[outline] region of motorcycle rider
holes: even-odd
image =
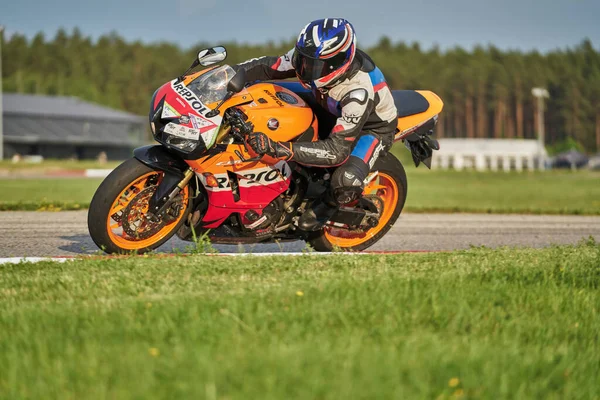
[[[304,87],[311,90],[317,102],[324,108],[337,117],[335,125],[326,139],[313,142],[275,142],[262,132],[254,132],[246,137],[246,146],[250,152],[285,160],[291,160],[304,165],[326,167],[337,166],[330,180],[330,190],[324,199],[302,214],[298,222],[298,229],[309,232],[320,229],[333,215],[340,205],[348,204],[360,198],[364,185],[364,181],[382,150],[387,150],[391,146],[397,126],[397,112],[391,92],[382,73],[367,54],[357,49],[354,28],[347,20],[339,18],[326,18],[311,22],[300,32],[294,49],[279,57],[264,56],[233,66],[237,70],[244,68],[249,82],[261,80],[282,79],[297,77]]]

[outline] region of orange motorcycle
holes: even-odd
[[[248,154],[243,137],[254,130],[264,132],[277,141],[315,141],[328,136],[336,117],[324,111],[298,82],[288,81],[252,84],[246,87],[244,70],[236,72],[228,65],[214,65],[226,60],[225,47],[213,47],[199,52],[198,57],[183,75],[161,86],[152,97],[149,116],[152,133],[158,144],[134,149],[134,157],[122,163],[101,183],[92,200],[88,215],[88,228],[93,241],[107,253],[148,252],[160,246],[175,234],[188,242],[200,235],[207,235],[213,243],[256,243],[303,239],[317,251],[329,251],[336,247],[349,251],[361,251],[372,245],[387,233],[401,213],[407,194],[407,180],[402,164],[390,153],[380,155],[366,180],[362,199],[341,208],[322,229],[307,236],[297,230],[297,222],[301,214],[327,191],[333,168],[318,168]],[[398,110],[398,127],[395,140],[402,140],[411,152],[416,165],[423,161],[429,168],[432,152],[440,147],[431,136],[444,102],[432,91],[392,91]],[[195,73],[189,73],[198,66],[211,67]]]

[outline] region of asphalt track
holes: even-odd
[[[490,247],[506,246],[529,247],[542,247],[554,244],[573,244],[591,235],[600,242],[600,216],[497,215],[483,214],[403,214],[389,233],[378,243],[368,250],[385,251],[428,251],[461,249],[484,245]],[[81,254],[97,254],[98,250],[89,236],[87,228],[87,211],[72,211],[70,212],[0,212],[0,257],[36,257],[71,256]],[[234,245],[216,245],[215,247],[220,253],[258,252],[300,252],[306,247],[303,241],[276,244],[248,245],[243,247]],[[162,252],[185,251],[190,243],[172,239],[158,250]]]

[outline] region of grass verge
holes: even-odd
[[[431,171],[422,169],[407,168],[409,192],[405,210],[412,212],[457,212],[500,213],[600,215],[600,173],[588,171],[572,171],[503,172],[447,171],[437,170]]]
[[[53,211],[87,209],[94,194],[103,179],[87,178],[68,178],[66,179],[12,179],[0,180],[0,211],[33,211],[37,210],[44,211]]]
[[[237,258],[206,256],[80,260],[63,264],[49,263],[0,266],[0,393],[7,398],[227,398],[235,399],[338,398],[597,398],[600,394],[597,378],[600,374],[600,318],[600,246],[591,240],[580,245],[538,249],[474,249],[452,253],[408,254],[391,256],[265,257]]]

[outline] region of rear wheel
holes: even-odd
[[[167,241],[183,223],[190,207],[189,190],[188,185],[176,196],[163,217],[157,221],[150,220],[147,216],[149,205],[149,201],[156,190],[164,175],[164,171],[154,170],[133,157],[120,165],[102,182],[93,197],[88,214],[88,227],[90,235],[98,247],[108,253],[143,253],[153,250]]]
[[[309,239],[308,243],[317,251],[331,251],[336,247],[346,251],[362,251],[373,245],[389,231],[401,213],[407,196],[407,181],[404,169],[399,160],[391,154],[387,154],[386,156],[377,160],[373,169],[378,171],[378,175],[364,189],[363,196],[380,199],[382,205],[382,209],[378,224],[367,230],[351,230],[330,226],[326,226]]]

